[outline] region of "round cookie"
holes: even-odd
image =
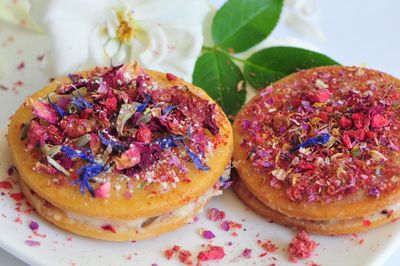
[[[400,216],[399,206],[393,206],[389,208],[390,211],[385,210],[372,214],[368,216],[342,220],[315,221],[290,217],[271,208],[265,205],[247,189],[244,183],[240,180],[235,181],[232,186],[239,197],[247,206],[260,215],[277,223],[296,228],[296,229],[305,230],[310,233],[329,235],[340,235],[357,233],[366,231],[395,220]]]
[[[218,188],[219,181],[231,159],[233,137],[230,124],[222,110],[204,91],[172,75],[143,69],[135,63],[121,66],[97,68],[57,79],[27,99],[14,115],[9,125],[8,138],[12,157],[19,172],[21,180],[34,194],[36,198],[46,201],[61,211],[103,220],[124,221],[163,215],[194,202],[214,187]],[[164,229],[150,229],[145,233],[109,237],[100,232],[94,233],[85,233],[88,229],[75,229],[76,233],[112,240],[125,239],[132,240],[145,238],[177,227],[198,211],[193,211],[187,217],[165,223]],[[65,223],[50,220],[62,227],[72,231]],[[78,146],[89,135],[89,139],[82,148]],[[88,176],[90,182],[83,182]],[[46,136],[45,142],[40,136]],[[47,158],[49,154],[56,157]],[[98,228],[90,228],[95,232]]]
[[[378,71],[355,67],[330,66],[306,70],[295,73],[269,86],[252,99],[238,114],[234,122],[234,151],[233,158],[240,178],[244,185],[263,205],[285,216],[302,220],[317,221],[349,220],[372,215],[395,205],[400,200],[399,157],[400,136],[398,107],[400,80]],[[383,219],[382,223],[392,220]]]

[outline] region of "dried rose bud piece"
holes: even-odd
[[[389,124],[389,120],[385,118],[385,117],[380,114],[377,114],[373,116],[371,120],[371,126],[374,128],[381,128],[387,126]]]

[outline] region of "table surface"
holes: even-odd
[[[326,0],[324,1],[317,1],[318,15],[317,13],[318,26],[325,35],[325,40],[318,40],[301,36],[280,24],[271,37],[286,37],[288,35],[304,39],[335,59],[345,65],[364,65],[387,72],[396,76],[400,76],[400,70],[397,63],[400,62],[400,53],[397,51],[400,46],[400,35],[396,33],[398,25],[400,25],[400,17],[397,13],[400,7],[400,1],[384,0],[378,2],[373,0]],[[5,266],[15,266],[28,265],[0,248],[0,265]],[[389,260],[385,265],[388,266],[398,266],[400,259],[400,248]],[[224,0],[215,0],[214,3],[218,5]],[[333,10],[340,10],[340,12],[330,12]]]

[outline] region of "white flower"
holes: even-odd
[[[200,53],[203,42],[202,25],[205,18],[209,12],[209,5],[207,0],[99,0],[32,0],[32,6],[34,15],[47,31],[51,41],[51,48],[47,58],[48,69],[52,69],[54,75],[61,75],[81,69],[89,68],[98,65],[115,65],[133,60],[137,60],[144,67],[165,72],[171,72],[190,81],[195,62]]]
[[[29,16],[30,5],[29,0],[17,0],[19,1],[11,0],[0,0],[0,20],[20,26],[33,30],[37,31],[41,31],[41,29],[33,19]]]

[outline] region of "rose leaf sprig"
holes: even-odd
[[[210,47],[203,47],[203,53],[197,60],[193,74],[193,80],[194,84],[206,90],[208,94],[220,104],[225,112],[231,117],[237,113],[246,100],[246,83],[257,89],[264,88],[269,84],[299,70],[328,65],[335,65],[339,63],[320,53],[293,47],[273,47],[260,50],[245,59],[239,58],[236,54],[246,51],[258,44],[268,37],[278,23],[283,6],[283,0],[228,0],[216,13],[212,23],[212,37],[214,45]],[[243,66],[243,72],[239,66]]]

